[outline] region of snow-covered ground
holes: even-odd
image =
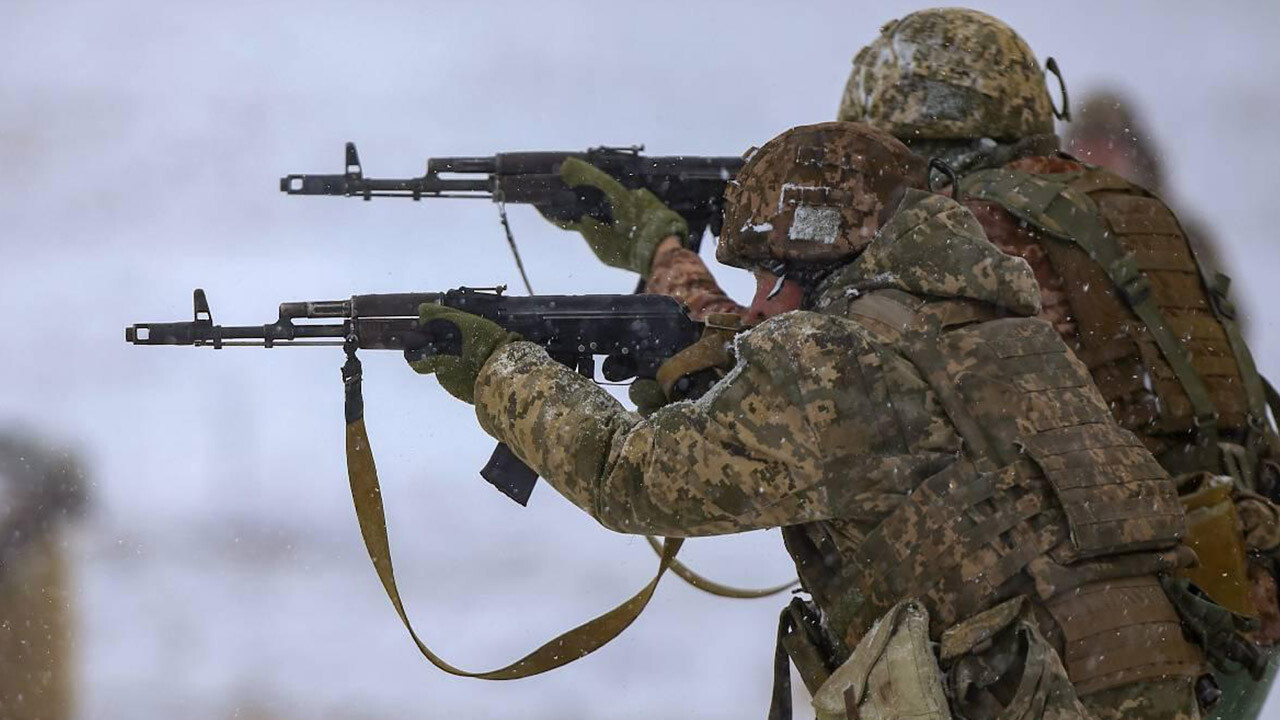
[[[280,300],[341,298],[349,294],[519,283],[490,203],[285,198],[275,184],[285,172],[339,172],[343,140],[357,140],[368,175],[416,176],[429,156],[645,143],[655,153],[736,154],[790,126],[832,117],[853,52],[884,22],[924,3],[337,3],[7,2],[0,8],[0,301],[9,330],[0,337],[0,414],[78,444],[93,468],[95,509],[77,537],[80,703],[83,718],[731,718],[765,714],[778,600],[741,603],[714,599],[668,580],[649,611],[621,640],[592,657],[540,679],[492,684],[443,676],[418,658],[364,558],[344,481],[338,351],[142,349],[124,345],[121,329],[131,322],[185,319],[192,287],[206,287],[216,321],[251,324],[270,321]],[[405,368],[399,358],[366,356],[368,422],[381,464],[395,550],[410,610],[439,651],[465,668],[496,666],[628,595],[646,581],[655,561],[643,542],[602,531],[543,486],[522,510],[475,477],[491,446],[465,407]],[[1280,341],[1264,308],[1278,300],[1274,200],[1280,58],[1273,41],[1280,9],[1260,2],[1216,7],[1174,2],[1038,4],[979,3],[1018,27],[1041,55],[1057,57],[1075,94],[1104,82],[1132,92],[1165,150],[1174,195],[1224,237],[1263,369],[1280,372]],[[625,292],[634,280],[597,263],[577,236],[557,232],[526,208],[512,208],[512,221],[535,287],[542,292]],[[690,543],[690,561],[731,582],[764,584],[786,577],[788,565],[775,533]],[[740,296],[748,291],[744,276],[719,273]]]

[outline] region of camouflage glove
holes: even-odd
[[[1161,576],[1160,580],[1166,594],[1180,617],[1184,629],[1194,642],[1201,647],[1212,664],[1224,670],[1229,662],[1239,663],[1256,680],[1261,678],[1267,664],[1267,657],[1247,638],[1240,634],[1258,629],[1258,620],[1232,612],[1213,602],[1187,579]]]
[[[681,216],[664,205],[661,200],[647,189],[628,190],[614,178],[590,164],[577,158],[570,158],[561,164],[560,177],[570,188],[591,187],[602,191],[610,201],[613,223],[607,224],[586,216],[577,221],[559,223],[560,227],[580,233],[600,260],[609,266],[633,271],[647,277],[657,246],[662,240],[673,235],[683,239],[688,235],[688,225]]]
[[[461,355],[438,354],[425,356],[412,350],[405,350],[406,359],[415,371],[422,374],[435,374],[442,387],[452,396],[470,404],[474,404],[474,386],[481,368],[491,355],[501,346],[521,339],[519,335],[509,332],[490,320],[449,307],[428,303],[420,306],[420,323],[423,327],[434,321],[446,321],[456,326],[461,342]]]

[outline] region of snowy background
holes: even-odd
[[[279,301],[340,298],[353,294],[519,283],[490,203],[285,197],[275,189],[283,173],[340,171],[342,142],[357,140],[368,175],[420,175],[426,157],[645,143],[650,153],[736,154],[792,125],[833,118],[852,55],[886,21],[923,3],[342,3],[7,2],[0,7],[0,298],[9,330],[0,336],[0,419],[45,431],[80,448],[92,469],[95,507],[76,535],[79,705],[82,718],[703,718],[762,717],[767,706],[777,601],[721,601],[667,580],[646,616],[617,642],[583,661],[539,679],[493,684],[447,677],[420,660],[379,587],[359,541],[343,470],[340,353],[335,350],[203,350],[127,347],[121,329],[132,322],[188,319],[191,288],[207,289],[216,321],[246,325],[272,320]],[[504,664],[566,627],[610,607],[646,581],[655,560],[643,542],[605,532],[543,486],[523,510],[475,477],[491,446],[467,408],[408,370],[397,356],[366,353],[367,416],[384,479],[393,544],[408,605],[429,643],[457,664],[476,669]],[[1280,338],[1264,309],[1280,298],[1276,287],[1275,118],[1280,116],[1280,55],[1274,44],[1280,5],[1173,2],[1038,4],[977,3],[1016,26],[1040,55],[1056,55],[1076,97],[1103,83],[1132,94],[1162,148],[1174,199],[1206,220],[1223,239],[1263,369],[1280,373]],[[513,208],[512,219],[535,288],[542,292],[626,292],[634,279],[598,264],[578,237],[551,229],[529,208]],[[689,561],[725,581],[764,585],[787,577],[788,564],[775,533],[689,543]],[[728,269],[719,275],[741,297],[747,278]]]

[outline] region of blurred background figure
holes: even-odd
[[[66,451],[46,445],[22,432],[0,430],[0,716],[8,720],[63,720],[72,717],[73,705],[71,596],[66,547],[66,524],[81,514],[85,499],[83,476],[78,461]]]
[[[1159,196],[1171,204],[1186,232],[1196,254],[1207,273],[1221,272],[1232,276],[1224,262],[1219,239],[1194,211],[1187,208],[1185,204],[1170,200],[1160,150],[1156,145],[1145,119],[1136,108],[1136,103],[1122,91],[1104,88],[1090,91],[1072,110],[1072,119],[1066,126],[1064,135],[1066,150],[1080,159],[1109,169]],[[1242,313],[1239,321],[1247,335],[1244,320],[1248,313]]]

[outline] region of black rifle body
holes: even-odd
[[[231,346],[282,347],[327,345],[361,349],[398,350],[415,359],[436,354],[459,354],[462,342],[455,324],[437,319],[424,326],[419,323],[419,307],[430,302],[482,316],[546,349],[551,357],[588,377],[594,377],[595,357],[604,356],[600,375],[613,382],[636,378],[654,378],[661,363],[701,338],[703,325],[691,319],[676,300],[662,295],[640,295],[505,296],[500,289],[459,288],[440,293],[359,294],[346,300],[281,303],[275,323],[249,326],[215,326],[204,291],[194,291],[194,320],[183,322],[134,324],[126,329],[126,341],[136,345],[172,345],[220,348]],[[519,503],[525,504],[538,476],[500,444],[480,474]],[[706,388],[686,387],[685,396],[694,396]],[[330,319],[337,322],[299,322]]]
[[[688,222],[690,233],[688,247],[697,250],[704,230],[710,229],[713,235],[720,234],[725,184],[739,171],[744,161],[738,157],[684,156],[647,156],[640,154],[641,147],[624,148],[600,147],[581,152],[542,151],[502,153],[493,156],[431,158],[422,177],[403,179],[365,178],[355,144],[346,144],[346,171],[340,175],[290,174],[280,180],[281,191],[297,195],[337,195],[369,199],[382,196],[407,197],[416,200],[435,197],[489,198],[496,202],[530,204],[551,221],[575,221],[587,216],[607,222],[611,219],[609,205],[603,194],[593,188],[568,188],[559,178],[560,165],[569,157],[582,159],[614,177],[627,188],[650,190]]]

